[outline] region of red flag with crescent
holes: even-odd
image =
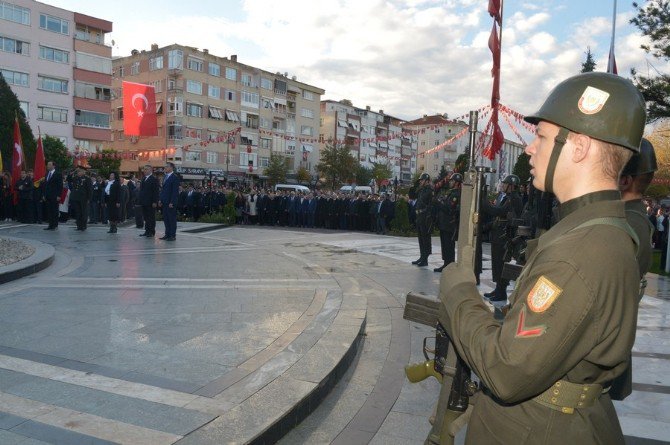
[[[11,170],[12,182],[11,186],[13,193],[13,202],[16,206],[18,202],[18,192],[16,188],[16,184],[19,180],[21,171],[24,169],[24,157],[22,141],[18,118],[15,118],[13,133],[14,145],[13,150]]]
[[[154,86],[124,81],[122,85],[123,93],[123,101],[124,133],[128,136],[158,136],[155,96]]]

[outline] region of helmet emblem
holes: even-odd
[[[604,105],[609,98],[610,94],[602,90],[589,86],[588,86],[583,93],[578,103],[578,107],[581,112],[588,115],[595,114],[602,110]]]

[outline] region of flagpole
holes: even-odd
[[[613,10],[612,31],[610,48],[610,52],[608,60],[608,64],[607,73],[614,73],[614,58],[615,38],[616,22],[617,0],[613,0]]]

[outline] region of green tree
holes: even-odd
[[[321,158],[316,168],[320,175],[325,178],[328,185],[333,190],[342,183],[350,181],[354,179],[358,162],[356,158],[351,155],[349,146],[334,143],[332,140],[329,140],[321,152]]]
[[[390,163],[386,162],[387,163],[373,163],[372,174],[373,178],[379,186],[383,180],[392,178],[393,172],[392,167],[391,169]]]
[[[89,166],[97,171],[103,178],[107,178],[111,172],[118,172],[121,164],[121,159],[116,150],[110,149],[103,149],[96,158],[89,158]]]
[[[469,155],[464,153],[458,156],[455,162],[455,168],[454,168],[456,172],[463,174],[468,170],[469,164]]]
[[[14,126],[15,118],[18,117],[24,156],[24,169],[33,169],[36,144],[35,138],[30,127],[26,121],[25,115],[20,108],[20,104],[18,99],[5,80],[1,73],[0,76],[0,148],[4,166],[0,166],[0,170],[10,169],[14,144]]]
[[[359,163],[356,168],[355,177],[356,184],[361,185],[368,185],[373,178],[373,174],[371,169]]]
[[[67,148],[60,139],[50,136],[46,136],[42,139],[46,162],[47,161],[52,161],[56,165],[57,169],[66,170],[72,167],[73,161],[69,154]]]
[[[268,182],[273,186],[279,183],[285,182],[288,171],[287,162],[286,158],[280,154],[272,153],[267,167],[265,169],[265,175],[268,176]]]
[[[446,169],[445,165],[442,165],[439,172],[437,179],[440,180],[441,180],[448,176],[449,172]]]
[[[513,168],[512,173],[520,178],[522,184],[526,184],[530,176],[530,163],[529,165],[530,156],[525,153],[521,153],[518,157],[516,162]]]
[[[596,68],[596,63],[593,56],[589,46],[588,48],[587,46],[586,59],[582,64],[581,74],[582,73],[593,72]]]
[[[309,172],[305,167],[301,166],[297,171],[296,173],[296,177],[297,181],[301,184],[309,184],[311,180],[311,176]]]
[[[409,207],[407,201],[404,199],[399,199],[395,204],[395,214],[390,226],[392,234],[401,235],[407,235],[411,233],[411,226],[409,220]]]
[[[639,28],[643,35],[649,38],[649,44],[642,44],[641,48],[654,57],[666,61],[670,60],[670,0],[647,0],[644,5],[633,3],[637,15],[629,21]],[[648,121],[653,121],[660,118],[670,117],[670,76],[663,74],[647,77],[639,75],[632,69],[633,81],[643,95],[647,103]]]

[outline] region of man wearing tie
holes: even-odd
[[[62,192],[63,182],[62,175],[56,171],[53,161],[49,161],[47,164],[47,175],[44,188],[44,194],[43,199],[46,203],[46,207],[48,226],[43,230],[55,230],[58,225],[59,210],[58,208],[60,196]]]
[[[165,225],[165,235],[159,239],[169,241],[176,241],[177,211],[177,203],[179,191],[179,179],[174,172],[174,163],[168,162],[165,167],[165,175],[159,197],[159,205],[162,209],[164,225]]]
[[[145,225],[144,226],[145,232],[139,236],[151,237],[155,236],[155,231],[156,219],[155,215],[159,200],[159,186],[157,178],[152,174],[153,170],[150,165],[145,165],[143,169],[144,177],[140,183],[139,202],[142,208],[142,212]]]

